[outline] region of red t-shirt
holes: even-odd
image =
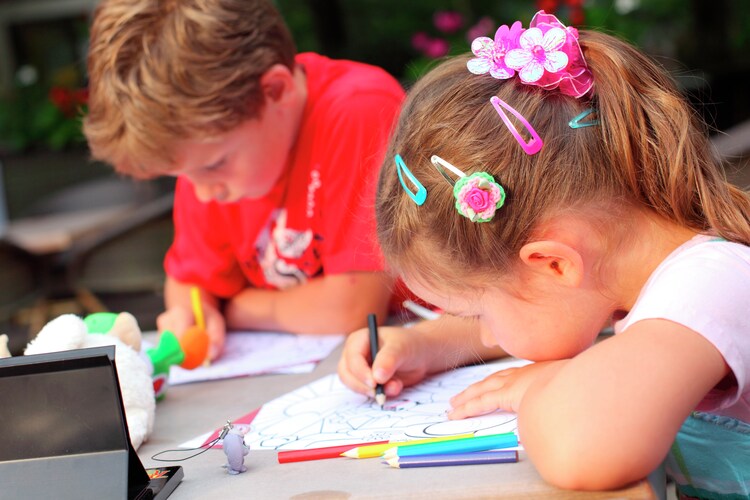
[[[297,63],[303,66],[307,77],[308,97],[297,141],[291,152],[286,173],[265,198],[225,204],[199,201],[189,180],[181,176],[177,182],[174,207],[175,237],[164,261],[167,274],[179,281],[197,284],[216,296],[231,297],[247,287],[282,289],[302,283],[312,277],[356,271],[381,271],[384,266],[375,236],[374,199],[377,175],[404,93],[399,83],[382,69],[356,62],[330,59],[316,54],[304,53],[296,57]]]

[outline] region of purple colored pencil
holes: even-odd
[[[487,451],[468,453],[460,453],[412,456],[402,457],[394,457],[383,462],[393,467],[398,468],[412,468],[442,466],[471,465],[480,464],[507,463],[514,463],[518,461],[518,452],[515,450],[499,450],[497,451]]]

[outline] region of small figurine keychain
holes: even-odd
[[[159,452],[152,456],[152,460],[161,461],[175,462],[187,460],[203,453],[221,441],[224,452],[227,458],[227,462],[221,466],[227,469],[227,473],[231,475],[237,475],[248,470],[244,463],[244,458],[249,452],[249,448],[244,442],[245,435],[251,430],[251,426],[246,424],[232,424],[231,420],[227,420],[217,436],[209,442],[197,448],[184,449],[176,450],[172,449]],[[198,450],[201,449],[197,453],[183,458],[176,458],[172,459],[158,458],[168,453],[173,453]]]
[[[249,448],[244,442],[244,437],[251,428],[246,425],[230,425],[229,429],[223,439],[223,449],[228,461],[224,466],[227,470],[227,474],[236,475],[244,472],[248,469],[244,464],[244,458],[249,452]]]

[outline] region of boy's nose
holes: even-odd
[[[195,184],[195,189],[196,195],[201,202],[217,201],[220,202],[224,201],[228,198],[229,194],[227,186],[223,184]]]

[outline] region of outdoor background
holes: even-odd
[[[716,133],[729,130],[750,119],[750,99],[746,90],[750,74],[750,3],[746,0],[348,0],[277,0],[301,51],[314,51],[336,58],[346,58],[378,65],[395,75],[407,89],[419,75],[446,55],[468,51],[471,39],[481,35],[493,36],[497,26],[519,20],[526,26],[537,10],[555,13],[564,23],[584,29],[591,28],[615,34],[642,48],[669,69],[683,91]],[[80,118],[87,101],[85,62],[90,14],[97,0],[0,0],[0,159],[4,168],[0,178],[0,236],[6,223],[34,212],[34,207],[55,192],[95,179],[114,175],[108,166],[90,162],[80,129]],[[95,248],[82,257],[76,278],[112,309],[133,311],[145,329],[153,328],[155,315],[160,311],[161,259],[172,236],[169,212]],[[64,299],[65,291],[48,286],[50,280],[62,279],[59,259],[29,255],[5,241],[0,246],[0,333],[28,330],[28,310],[45,298]],[[744,185],[745,157],[736,153],[728,164],[731,179]],[[63,301],[51,313],[82,312],[74,302]],[[171,184],[161,182],[158,190],[170,190]],[[84,209],[87,200],[78,200]]]

